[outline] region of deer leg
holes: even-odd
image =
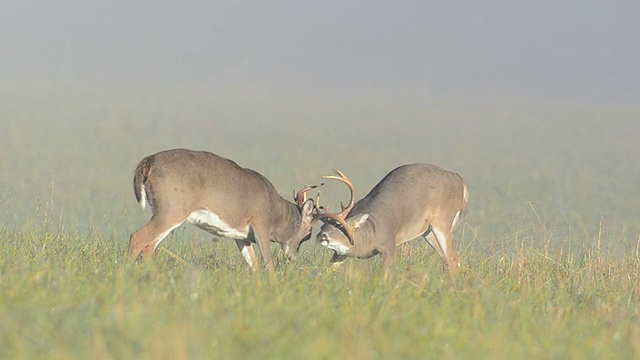
[[[451,228],[448,226],[444,227],[442,226],[440,227],[432,226],[432,231],[435,236],[440,247],[443,253],[443,259],[445,270],[447,269],[453,273],[457,272],[458,268],[458,261],[455,249],[454,249],[452,241]]]
[[[380,262],[381,267],[386,270],[389,269],[393,262],[394,257],[396,252],[396,247],[394,242],[394,245],[388,248],[381,249],[379,250]]]
[[[135,232],[131,234],[129,245],[129,258],[136,259],[141,253],[143,257],[149,257],[153,255],[156,248],[161,241],[174,229],[181,225],[186,219],[173,219],[163,218],[153,215],[149,222],[144,226]]]
[[[428,231],[423,234],[423,236],[427,242],[437,253],[442,260],[442,261],[446,261],[444,254],[439,244],[438,243],[435,235],[431,229],[428,230]]]
[[[262,226],[258,225],[256,226],[252,226],[253,230],[253,234],[262,254],[262,256],[266,266],[268,267],[270,274],[274,274],[274,266],[271,252],[269,232],[265,230]]]
[[[330,266],[332,270],[337,270],[340,266],[345,261],[347,257],[344,255],[339,255],[338,253],[334,253],[334,254],[330,260]]]
[[[251,242],[248,240],[235,240],[237,246],[249,266],[251,271],[255,271],[255,266],[257,263],[256,255]]]

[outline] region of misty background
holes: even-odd
[[[635,161],[640,151],[640,20],[640,3],[631,1],[441,2],[417,1],[188,1],[110,1],[5,1],[0,4],[0,223],[14,229],[41,223],[83,231],[100,227],[126,248],[129,233],[142,226],[151,214],[136,204],[131,186],[133,169],[141,158],[161,150],[179,147],[208,150],[263,173],[286,199],[295,190],[338,167],[356,184],[356,196],[361,199],[391,168],[411,162],[430,162],[461,174],[469,185],[470,199],[464,225],[457,234],[464,255],[466,245],[508,242],[515,229],[544,227],[544,238],[533,232],[530,238],[562,244],[567,238],[586,242],[604,238],[624,248],[633,248],[639,238],[640,170]],[[336,208],[348,195],[344,186],[328,183],[322,190],[323,202]]]
[[[0,79],[7,84],[67,86],[155,87],[212,90],[241,95],[248,92],[328,93],[342,95],[369,93],[394,93],[424,96],[461,95],[474,97],[492,95],[609,102],[613,101],[638,102],[640,94],[640,3],[633,1],[493,1],[487,2],[377,1],[93,1],[64,0],[60,1],[4,1],[0,6]]]

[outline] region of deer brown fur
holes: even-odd
[[[467,202],[467,189],[462,177],[435,165],[418,163],[400,166],[389,173],[363,198],[354,204],[353,186],[345,175],[336,170],[337,176],[329,176],[323,177],[341,181],[347,184],[351,191],[351,203],[338,214],[325,213],[319,217],[324,223],[317,237],[317,242],[335,251],[331,262],[337,266],[350,256],[363,259],[379,255],[382,267],[387,268],[392,264],[398,245],[421,236],[433,247],[443,261],[445,269],[455,273],[458,268],[458,261],[452,238],[452,230]]]
[[[217,236],[233,238],[249,266],[253,269],[257,263],[252,243],[257,243],[267,266],[273,272],[273,262],[269,244],[273,240],[281,245],[287,258],[292,259],[296,257],[300,244],[310,237],[315,207],[313,199],[306,200],[303,194],[313,187],[306,187],[295,195],[296,203],[285,200],[276,190],[269,180],[254,170],[244,168],[232,161],[209,152],[180,149],[164,151],[145,157],[138,165],[134,173],[133,184],[136,199],[144,209],[147,202],[152,210],[152,216],[148,223],[130,236],[129,254],[132,258],[151,256],[158,245],[171,231],[186,221]]]

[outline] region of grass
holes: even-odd
[[[586,248],[584,252],[551,251],[526,244],[521,233],[513,237],[513,245],[491,256],[473,252],[465,254],[460,275],[454,278],[440,271],[440,261],[422,241],[403,247],[395,268],[387,277],[380,272],[375,261],[349,261],[336,272],[326,272],[329,254],[306,244],[303,258],[294,264],[279,263],[277,275],[271,278],[265,271],[251,275],[230,241],[216,243],[195,239],[166,245],[172,250],[160,250],[153,261],[133,264],[125,259],[122,243],[94,232],[83,234],[56,233],[37,228],[24,232],[5,231],[2,235],[1,258],[0,342],[4,345],[2,358],[311,358],[631,358],[640,351],[640,258],[637,251],[619,257],[599,248]]]
[[[640,351],[640,258],[639,191],[636,184],[640,169],[629,162],[640,150],[635,137],[640,110],[635,106],[450,100],[408,98],[310,99],[304,97],[232,99],[203,94],[69,92],[4,90],[0,119],[0,358],[294,358],[317,359],[350,358],[635,358]],[[454,235],[461,263],[461,273],[454,278],[442,272],[440,260],[421,239],[401,247],[391,274],[380,273],[377,260],[348,260],[337,272],[326,271],[331,253],[308,241],[296,263],[284,263],[278,247],[273,247],[278,272],[272,278],[265,272],[250,274],[233,241],[211,241],[209,235],[185,226],[175,230],[161,245],[153,261],[132,264],[125,255],[129,233],[146,223],[149,213],[138,209],[131,190],[131,173],[141,157],[172,146],[211,150],[264,173],[285,196],[336,168],[344,170],[355,184],[360,198],[390,169],[402,163],[418,161],[435,163],[461,173],[470,187],[470,202],[461,225]],[[322,190],[323,202],[335,206],[347,195],[343,186],[328,183]]]

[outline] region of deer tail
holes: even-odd
[[[148,179],[151,169],[152,161],[152,157],[146,157],[138,164],[134,173],[133,183],[134,193],[137,201],[143,209],[145,208],[147,203],[149,199],[146,189],[146,183]]]
[[[462,209],[463,211],[466,207],[468,202],[468,192],[466,184],[463,183],[463,198]]]

